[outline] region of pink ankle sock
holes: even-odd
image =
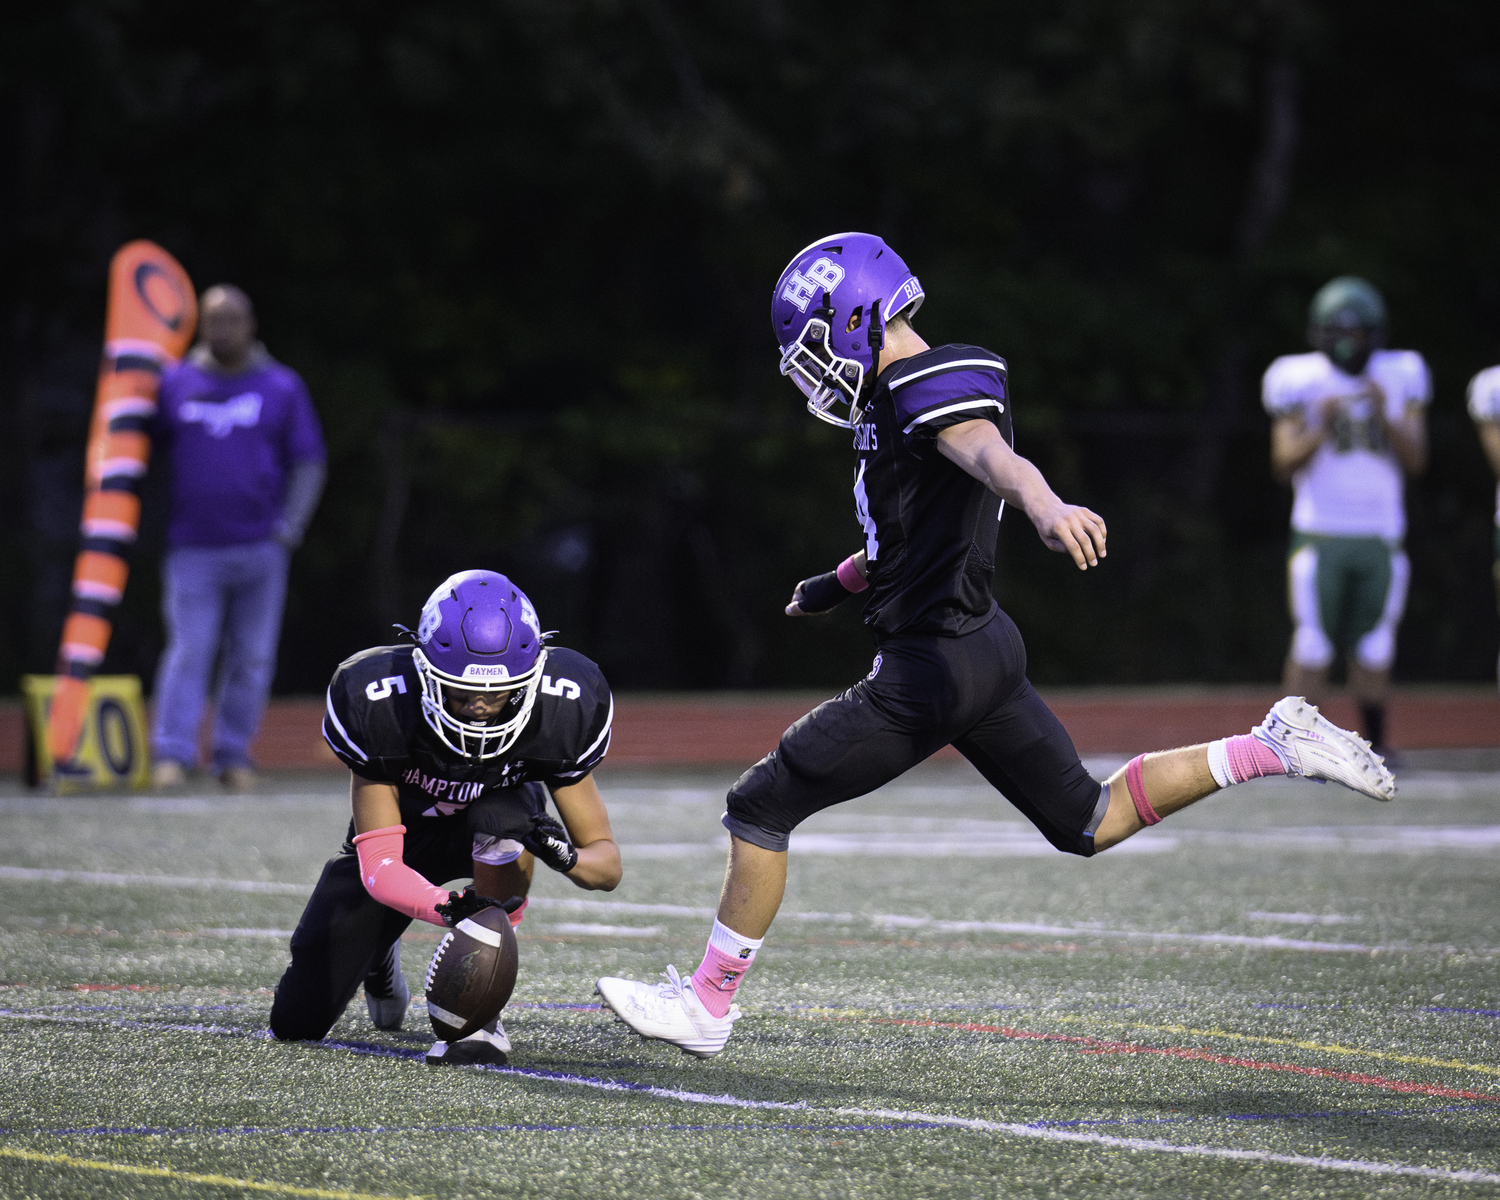
[[[701,964],[692,977],[694,990],[706,1009],[716,1017],[726,1016],[733,1002],[734,995],[747,968],[747,963],[715,947],[710,945]]]
[[[1286,774],[1285,766],[1273,750],[1251,734],[1228,737],[1224,741],[1225,755],[1230,775],[1235,783],[1242,783],[1255,778]]]
[[[509,919],[513,929],[518,928],[524,917],[524,914],[529,904],[529,896],[527,896],[519,907],[513,912],[509,914]]]
[[[752,964],[763,939],[749,939],[733,931],[716,919],[710,937],[704,958],[692,977],[693,990],[708,1011],[715,1017],[723,1017],[728,1013],[742,977]]]

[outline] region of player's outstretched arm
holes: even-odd
[[[1004,500],[1019,507],[1030,518],[1047,548],[1069,554],[1081,571],[1096,565],[1106,554],[1107,529],[1101,517],[1084,507],[1066,504],[1054,493],[1034,464],[1016,454],[995,425],[987,420],[972,420],[943,429],[937,436],[937,447],[941,453]]]
[[[394,785],[369,780],[351,772],[351,804],[355,830],[354,845],[359,858],[361,882],[373,899],[409,916],[435,924],[443,924],[443,919],[435,907],[450,900],[450,892],[435,885],[403,862],[405,828],[402,823],[397,790]]]
[[[591,890],[613,890],[622,879],[622,864],[618,845],[614,840],[606,808],[591,774],[573,785],[552,789],[552,797],[577,855],[576,864],[565,873],[577,886]]]

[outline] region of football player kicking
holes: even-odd
[[[328,861],[291,939],[291,962],[276,988],[269,1028],[278,1039],[322,1039],[364,983],[369,1016],[379,1029],[400,1029],[410,994],[400,969],[399,938],[413,918],[449,926],[503,900],[513,925],[521,923],[535,859],[587,889],[613,890],[622,878],[621,858],[592,772],[608,750],[613,712],[612,695],[597,665],[571,650],[548,647],[531,602],[504,575],[479,570],[456,573],[431,593],[410,644],[371,648],[341,663],[329,687],[322,734],[351,773],[352,822],[341,852]],[[461,1042],[436,1042],[426,1058],[432,1064],[504,1064],[511,1045],[498,1019]],[[472,875],[475,886],[451,893],[436,883]],[[549,792],[562,824],[545,811]]]
[[[806,394],[813,415],[851,431],[857,460],[853,491],[866,546],[831,572],[799,583],[786,610],[791,617],[827,611],[853,593],[868,592],[864,616],[879,650],[868,677],[792,725],[775,749],[731,787],[723,823],[732,834],[728,870],[705,958],[689,980],[668,966],[665,984],[605,978],[596,985],[606,1005],[633,1030],[705,1058],[722,1050],[739,1015],[734,993],[755,958],[783,898],[790,833],[811,814],[876,789],[951,743],[1061,851],[1090,857],[1220,789],[1262,776],[1291,775],[1335,781],[1382,801],[1394,795],[1394,780],[1365,742],[1330,723],[1300,697],[1284,697],[1253,732],[1202,745],[1137,756],[1101,786],[1085,770],[1066,731],[1029,684],[1022,637],[992,596],[998,516],[1007,501],[1029,516],[1045,544],[1086,569],[1105,556],[1106,528],[1096,513],[1060,501],[1031,462],[1014,454],[1006,362],[989,351],[968,345],[928,346],[911,324],[924,292],[903,262],[878,237],[851,232],[823,239],[795,256],[773,294],[773,326],[782,348],[781,369]]]

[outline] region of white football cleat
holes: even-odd
[[[1281,760],[1289,775],[1320,781],[1332,781],[1380,801],[1394,799],[1396,785],[1394,777],[1368,743],[1356,734],[1338,727],[1321,715],[1315,706],[1302,697],[1288,696],[1275,703],[1262,723],[1251,734],[1272,749]]]
[[[695,993],[690,980],[682,979],[674,966],[668,965],[663,983],[651,984],[621,978],[605,977],[596,982],[596,991],[621,1021],[644,1038],[662,1040],[677,1046],[686,1053],[702,1058],[713,1056],[723,1049],[741,1012],[737,1005],[732,1005],[725,1017],[716,1017],[709,1013]]]
[[[498,1017],[479,1030],[456,1042],[437,1041],[426,1053],[426,1062],[430,1065],[488,1065],[507,1066],[511,1044]]]
[[[372,967],[364,982],[367,1009],[371,1020],[378,1030],[395,1031],[400,1029],[410,1002],[410,993],[400,966],[400,940],[393,943],[384,959]]]

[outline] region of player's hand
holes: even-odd
[[[515,911],[494,898],[478,895],[472,884],[465,887],[462,893],[449,892],[450,899],[447,903],[436,905],[435,910],[447,926],[454,927],[464,920],[490,907],[506,908],[507,912]]]
[[[785,611],[787,616],[820,615],[830,612],[839,604],[853,594],[838,580],[836,572],[829,572],[799,582]]]
[[[578,851],[571,843],[566,829],[557,821],[544,813],[534,820],[530,830],[518,839],[522,845],[549,868],[564,873],[572,870],[578,862]]]
[[[1098,564],[1098,560],[1107,556],[1106,544],[1107,532],[1103,519],[1085,507],[1065,504],[1059,500],[1031,517],[1043,542],[1051,550],[1069,554],[1081,571]]]

